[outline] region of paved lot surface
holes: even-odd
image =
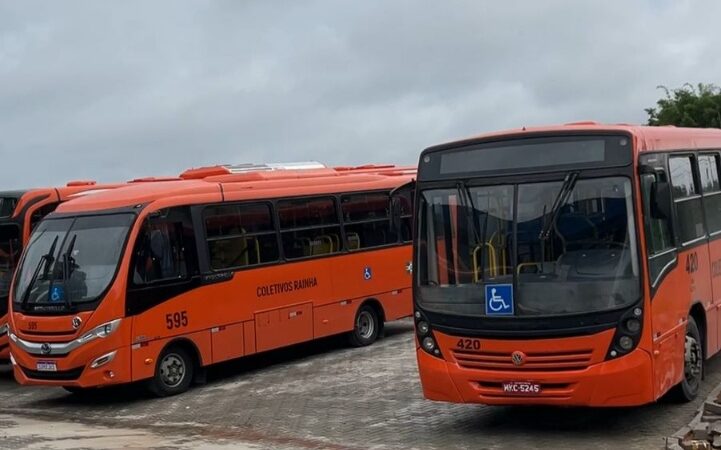
[[[210,372],[208,383],[180,396],[163,399],[148,398],[134,389],[115,389],[84,398],[74,397],[60,389],[18,387],[8,371],[0,369],[0,439],[0,447],[19,448],[19,442],[39,448],[105,448],[114,439],[141,448],[214,448],[262,448],[285,449],[416,449],[579,448],[661,448],[664,437],[673,433],[692,418],[700,402],[684,405],[661,403],[640,408],[595,410],[575,408],[495,407],[435,403],[422,399],[417,377],[411,322],[389,323],[387,337],[370,347],[358,349],[346,348],[344,340],[334,338],[253,357],[214,367]],[[702,399],[721,381],[721,359],[716,358],[709,363]],[[117,437],[108,441],[92,441],[108,432]]]

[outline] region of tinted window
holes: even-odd
[[[705,235],[704,220],[701,199],[695,195],[699,192],[694,175],[693,169],[694,163],[694,159],[689,156],[683,156],[681,157],[670,157],[669,162],[670,176],[673,189],[673,193],[676,210],[678,227],[678,236],[682,243],[686,243]]]
[[[342,242],[338,217],[334,199],[329,197],[318,197],[277,201],[277,205],[280,222],[282,244],[285,257],[290,259],[331,254],[342,250]]]
[[[719,190],[718,165],[717,156],[713,155],[701,155],[699,158],[699,172],[702,190],[705,193]]]
[[[279,257],[278,244],[271,211],[270,205],[263,203],[258,204],[247,204],[225,205],[206,208],[204,215],[211,269],[218,270],[250,266],[277,261]]]
[[[0,217],[11,217],[17,204],[17,199],[13,197],[0,197]]]
[[[30,230],[32,231],[45,216],[54,211],[57,207],[59,203],[51,203],[41,207],[37,209],[31,214],[30,221]]]
[[[708,154],[699,156],[699,169],[701,184],[702,184],[704,209],[706,214],[706,223],[710,233],[715,233],[721,231],[721,192],[718,175],[719,159],[718,155],[712,154]]]
[[[684,157],[673,157],[669,159],[669,163],[670,175],[673,188],[674,198],[680,198],[687,197],[697,193],[693,177],[691,157],[686,156]]]
[[[39,304],[50,303],[67,304],[95,301],[107,287],[113,278],[120,260],[128,230],[134,219],[132,214],[113,214],[107,215],[44,220],[33,234],[27,248],[25,256],[16,276],[15,301]]]
[[[315,198],[284,200],[277,203],[280,226],[283,229],[300,228],[304,227],[319,226],[338,223],[338,219],[335,207],[335,203],[332,198],[325,197],[321,198]]]
[[[669,250],[674,248],[674,244],[669,221],[669,218],[656,218],[652,217],[651,208],[651,194],[656,179],[654,175],[650,174],[645,174],[641,176],[641,185],[643,200],[643,209],[646,244],[648,254],[649,270],[652,285],[655,285],[659,277],[667,266],[676,259],[675,252],[669,252]]]
[[[389,216],[390,198],[388,193],[366,193],[342,196],[341,203],[348,249],[353,250],[388,245],[398,242],[397,233],[391,227]]]
[[[136,242],[133,280],[136,285],[164,281],[174,281],[187,279],[191,273],[195,272],[197,265],[192,230],[186,208],[172,208],[147,219]]]
[[[6,298],[14,271],[20,256],[22,248],[21,246],[20,231],[18,226],[14,224],[0,225],[0,299]],[[0,315],[5,311],[4,304],[0,308]]]

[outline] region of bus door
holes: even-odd
[[[709,236],[709,259],[712,287],[712,305],[708,312],[707,320],[708,324],[707,330],[718,330],[713,333],[709,333],[707,355],[709,356],[716,352],[721,346],[721,298],[721,187],[719,183],[719,153],[703,153],[698,156],[699,177],[707,228]]]
[[[197,251],[189,207],[174,207],[152,213],[146,218],[136,239],[132,256],[125,309],[126,315],[133,318],[132,327],[133,341],[151,339],[150,345],[133,350],[133,380],[151,376],[152,372],[142,373],[151,369],[143,360],[156,357],[164,338],[194,332],[205,327],[204,309],[209,305],[193,296],[194,288],[200,284]],[[197,346],[202,350],[207,344]]]

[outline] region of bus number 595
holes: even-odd
[[[175,312],[177,313],[166,314],[165,318],[166,320],[166,328],[169,329],[184,327],[188,325],[187,311]]]

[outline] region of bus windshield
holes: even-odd
[[[470,186],[460,183],[451,188],[425,190],[420,192],[418,265],[419,303],[427,308],[452,314],[485,315],[485,284],[513,284],[515,305],[514,314],[520,316],[579,314],[615,309],[635,303],[640,295],[639,271],[635,238],[630,179],[623,177],[584,179],[574,172],[559,181],[485,186]]]
[[[29,305],[62,305],[71,306],[75,304],[91,302],[97,299],[108,286],[115,274],[127,234],[134,218],[133,214],[112,214],[105,215],[57,218],[44,220],[34,232],[17,275],[14,302]]]

